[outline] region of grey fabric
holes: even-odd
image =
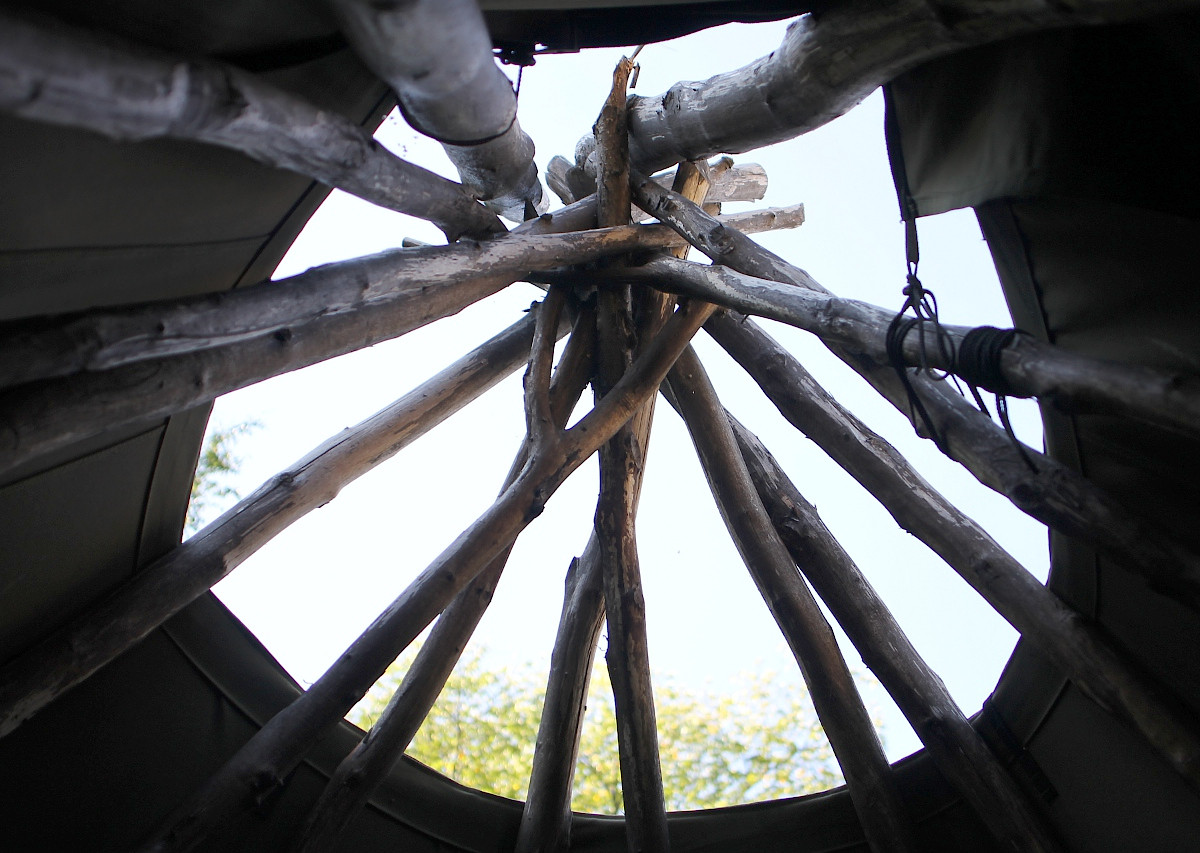
[[[1200,121],[1200,15],[1182,15],[1117,26],[1048,32],[967,51],[925,64],[887,85],[889,139],[903,216],[930,215],[999,198],[1060,196],[1083,199],[1105,199],[1186,216],[1200,216],[1200,200],[1191,189],[1200,184],[1200,158],[1195,157],[1194,132]]]
[[[1200,253],[1200,166],[1195,155],[1194,127],[1200,126],[1200,17],[1190,15],[1103,29],[1048,33],[982,48],[927,64],[887,87],[887,132],[902,213],[907,219],[973,205],[991,250],[1017,326],[1075,352],[1195,375],[1200,369],[1200,296],[1195,285]],[[1134,735],[1073,688],[1036,650],[1021,642],[998,685],[992,704],[1027,750],[1023,754],[1057,792],[1049,811],[1072,850],[1184,850],[1200,837],[1196,795]],[[1074,416],[1043,405],[1047,451],[1115,495],[1132,514],[1145,516],[1193,546],[1200,546],[1200,448],[1197,442],[1126,419],[1101,415]],[[1097,624],[1195,711],[1200,711],[1200,618],[1080,542],[1054,532],[1049,587]],[[954,292],[938,292],[943,305],[954,302]]]

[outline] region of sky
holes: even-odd
[[[267,544],[215,590],[301,684],[310,684],[406,585],[493,501],[524,432],[519,372]],[[794,661],[723,528],[686,432],[675,414],[659,399],[637,528],[654,674],[688,687],[734,692],[745,670],[772,674],[781,685],[802,684]],[[783,420],[748,377],[701,333],[695,344],[724,404],[762,438],[869,578],[916,646],[970,715],[993,689],[1017,636],[942,560],[897,526],[868,493]],[[801,229],[755,237],[837,293],[897,310],[905,281],[904,236],[884,147],[882,98],[877,92],[843,117],[806,136],[733,158],[763,164],[771,181],[764,201],[727,206],[727,211],[804,202],[807,220]],[[518,318],[541,291],[519,283],[463,312],[392,341],[235,392],[217,400],[211,425],[258,424],[236,447],[244,462],[234,484],[244,496],[331,435],[366,418]],[[598,485],[594,460],[569,479],[518,541],[497,594],[474,639],[496,663],[548,666],[568,562],[582,551],[590,530]],[[1044,581],[1049,564],[1046,531],[915,435],[907,421],[808,334],[763,321],[839,400],[898,447],[931,482]],[[610,85],[612,68],[625,50],[596,50],[573,55],[543,56],[523,74],[519,119],[536,144],[540,171],[555,153],[573,159],[574,143],[588,132]],[[1011,325],[991,261],[972,212],[960,211],[920,220],[921,279],[938,297],[943,321],[969,325]],[[443,243],[435,227],[334,191],[275,272],[278,279],[314,265],[393,248],[405,237]],[[637,94],[658,94],[680,79],[698,80],[745,64],[779,45],[785,24],[732,25],[642,50]],[[394,113],[376,135],[400,156],[453,178],[455,173],[437,144],[419,137]],[[866,687],[892,760],[916,750],[920,744],[881,688]],[[1010,401],[1015,428],[1026,443],[1042,447],[1037,408],[1026,401]],[[845,642],[851,668],[866,669]]]

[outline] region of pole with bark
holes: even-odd
[[[607,663],[614,694],[627,844],[631,853],[668,853],[670,846],[662,782],[641,577],[636,542],[635,519],[654,405],[651,397],[638,414],[640,429],[628,423],[600,448],[600,489],[594,519],[608,632]],[[614,71],[612,87],[595,126],[599,164],[597,216],[600,227],[627,224],[630,213],[628,141],[626,117],[626,89],[634,63],[623,56]],[[629,287],[606,290],[598,294],[598,357],[594,387],[599,405],[631,367],[639,332],[657,330],[659,314],[645,318],[639,330]]]
[[[635,166],[648,172],[681,161],[705,158],[721,153],[738,153],[800,136],[844,114],[880,86],[904,72],[943,55],[1027,33],[1063,27],[1100,25],[1197,8],[1195,0],[1078,0],[1069,4],[1024,0],[1004,4],[910,0],[882,4],[868,0],[851,0],[794,21],[778,49],[742,68],[716,75],[702,82],[679,82],[660,96],[631,98],[630,108],[631,153]]]
[[[472,583],[467,585],[441,615],[381,715],[363,741],[338,765],[307,819],[294,849],[299,853],[318,853],[332,848],[345,826],[351,821],[407,747],[437,699],[490,602],[512,549],[504,547]],[[595,325],[591,316],[585,316],[579,321],[564,353],[550,389],[551,416],[556,429],[562,428],[589,378]],[[551,335],[558,324],[554,314],[561,309],[562,291],[551,292],[547,315],[536,331],[539,336]],[[501,491],[511,486],[528,460],[532,447],[526,442],[512,464]],[[546,358],[549,348],[536,336],[531,351]]]
[[[720,413],[732,426],[755,489],[770,513],[770,519],[795,563],[802,570],[863,657],[905,715],[943,773],[971,805],[998,841],[1011,851],[1062,850],[1055,832],[971,725],[936,674],[926,664],[862,574],[755,436],[724,412]]]

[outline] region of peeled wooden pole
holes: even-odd
[[[902,527],[937,553],[1030,643],[1061,668],[1081,691],[1132,727],[1196,789],[1200,791],[1200,729],[1165,686],[1155,682],[1098,630],[1051,592],[982,529],[930,485],[895,448],[841,406],[791,355],[755,324],[720,311],[706,325],[706,329],[750,375],[789,421],[806,435],[880,501]]]
[[[742,68],[698,82],[679,82],[658,97],[632,97],[630,107],[631,154],[636,165],[647,172],[686,160],[745,151],[799,136],[845,113],[882,84],[934,58],[977,45],[1051,28],[1104,24],[1194,9],[1196,0],[1077,0],[1068,4],[1028,0],[1000,3],[960,0],[932,3],[922,0],[900,0],[883,4],[869,0],[852,0],[797,19],[789,28],[781,45],[771,53]]]
[[[725,412],[730,422],[753,484],[788,552],[861,654],[863,659],[894,699],[944,775],[955,786],[1005,848],[1015,852],[1061,848],[1052,830],[978,735],[939,678],[922,659],[887,608],[855,564],[754,435]]]
[[[945,383],[931,380],[927,375],[909,371],[909,380],[933,420],[944,451],[990,488],[1009,498],[1018,508],[1055,529],[1092,544],[1130,570],[1143,576],[1152,587],[1200,611],[1200,556],[1170,534],[1137,517],[1098,487],[1054,460],[1027,447],[1017,448],[1009,435]],[[752,241],[721,226],[690,201],[641,180],[634,187],[635,202],[646,205],[703,252],[745,275],[770,275],[773,280],[827,292],[807,274]],[[893,367],[832,342],[828,348],[858,373],[922,431],[925,425],[911,410],[908,396]],[[1036,471],[1030,469],[1029,460],[1034,460]]]
[[[763,197],[766,183],[765,173],[761,166],[752,163],[733,165],[726,169],[717,168],[713,163],[709,165],[710,188],[705,198],[705,202],[756,201]],[[509,233],[561,233],[566,231],[585,230],[596,226],[596,197],[593,189],[591,194],[558,209],[518,225]],[[656,175],[654,180],[665,186],[672,186],[676,174],[668,172],[661,175]],[[782,210],[802,209],[804,205],[793,205]],[[744,233],[752,233],[745,225],[737,225]],[[743,214],[733,214],[733,218]]]
[[[0,473],[56,449],[115,428],[151,422],[264,379],[378,343],[457,312],[522,277],[526,268],[583,262],[638,247],[671,245],[665,234],[637,226],[583,233],[506,238],[490,243],[394,251],[313,269],[283,282],[262,284],[246,290],[156,305],[102,311],[32,334],[22,349],[5,353],[14,356],[56,346],[74,366],[93,358],[137,359],[143,350],[161,348],[180,354],[131,362],[112,369],[22,385],[0,395]]]
[[[506,230],[494,214],[472,199],[460,186],[391,154],[371,137],[371,133],[337,113],[320,109],[233,67],[210,61],[191,61],[162,55],[159,51],[64,26],[50,20],[0,10],[0,109],[24,118],[87,129],[118,140],[177,139],[200,142],[233,149],[263,163],[296,172],[386,208],[432,221],[453,241],[461,236],[482,237]]]
[[[594,534],[581,557],[572,561],[566,577],[564,601],[551,658],[546,695],[540,720],[527,794],[514,853],[557,853],[569,847],[570,837],[572,785],[595,652],[604,617],[603,579],[597,540]]]
[[[341,833],[408,746],[437,699],[490,602],[512,549],[504,547],[473,582],[467,585],[440,616],[400,684],[366,737],[337,767],[307,819],[294,848],[297,853],[317,853],[331,849]],[[591,317],[585,316],[577,326],[566,348],[549,392],[551,413],[556,428],[562,428],[589,378],[594,325]],[[528,460],[531,445],[527,442],[518,454],[506,478],[502,491],[510,486]],[[547,349],[545,336],[554,332],[546,327],[556,319],[542,314],[532,349],[544,354]]]
[[[604,593],[597,537],[594,533],[581,559],[573,562],[568,574],[566,594],[552,657],[546,695],[531,771],[527,797],[515,849],[516,853],[537,853],[561,850],[569,846],[572,784],[594,653],[604,614]],[[693,164],[681,164],[674,177],[676,190],[694,201],[709,194],[708,176]],[[638,336],[649,336],[665,316],[668,296],[646,293],[643,315],[645,322]],[[653,417],[653,399],[630,420],[634,447],[647,448]],[[633,492],[640,493],[643,468],[637,469]],[[615,220],[625,214],[614,207],[604,215]],[[672,251],[686,253],[690,248],[687,244]],[[797,219],[803,222],[802,206]]]
[[[600,489],[596,507],[594,528],[602,571],[602,584],[609,640],[606,657],[614,698],[627,845],[630,853],[668,853],[670,846],[663,789],[640,569],[636,544],[635,521],[654,398],[649,399],[639,414],[643,427],[642,431],[627,423],[599,448]],[[597,217],[601,227],[628,223],[630,212],[628,141],[625,117],[626,89],[634,63],[623,56],[614,71],[611,89],[595,125],[599,161]],[[598,358],[594,385],[598,405],[630,368],[638,334],[629,287],[611,289],[597,295]],[[657,324],[658,314],[648,322]]]
[[[752,484],[726,416],[694,351],[688,348],[667,377],[673,404],[684,419],[719,509],[736,546],[799,664],[820,720],[844,774],[861,826],[874,852],[917,850],[910,819],[900,798],[879,738],[831,629],[776,532]],[[1052,846],[1041,845],[1026,849],[1055,850]]]
[[[649,264],[644,274],[669,280],[686,292],[745,313],[776,319],[820,336],[825,343],[850,349],[887,364],[886,339],[895,311],[835,296],[808,274],[758,245],[742,234],[693,207],[643,176],[636,181],[637,204],[676,229],[686,229],[700,240],[699,248],[720,267],[691,267],[666,261]],[[1200,439],[1200,381],[1195,376],[1086,357],[1024,335],[1002,349],[996,367],[1011,396],[1036,397],[1064,411],[1076,413],[1099,412],[1133,418]],[[933,344],[923,349],[916,328],[902,342],[906,364],[954,372],[959,367]],[[970,327],[946,325],[940,327],[957,352]]]
[[[201,351],[291,329],[309,321],[349,313],[397,299],[413,299],[476,279],[516,280],[533,270],[585,262],[629,250],[687,246],[685,239],[661,225],[594,229],[594,209],[585,234],[523,230],[491,241],[408,248],[319,266],[285,279],[269,281],[231,291],[172,300],[99,308],[84,313],[0,323],[0,389],[79,373],[104,371],[143,361]],[[741,213],[720,218],[745,233],[799,227],[804,221],[803,204]]]
[[[441,142],[451,162],[457,167],[465,188],[497,212],[516,222],[524,220],[527,207],[539,213],[546,208],[534,158],[534,144],[517,122],[517,100],[509,80],[496,65],[487,26],[475,0],[418,0],[384,3],[367,0],[334,0],[333,5],[352,44],[365,62],[396,91],[404,116],[415,129]]]
[[[1001,350],[995,365],[1003,385],[985,390],[1005,390],[1009,396],[1036,397],[1067,413],[1098,413],[1126,417],[1200,439],[1200,380],[1193,376],[1083,356],[1020,334]],[[827,344],[859,353],[880,364],[889,364],[886,340],[895,311],[817,291],[745,275],[723,266],[687,264],[660,259],[628,273],[648,281],[658,280],[671,289],[721,304],[735,310],[780,321],[817,335]],[[919,331],[915,329],[903,339],[902,352],[906,365],[960,373],[956,358],[948,358],[932,340],[933,330],[926,329],[927,346],[923,352]],[[972,327],[943,324],[938,327],[955,354]]]
[[[679,353],[711,312],[709,306],[682,307],[608,396],[568,431],[549,435],[545,445],[536,449],[515,483],[414,580],[309,690],[274,717],[172,816],[143,850],[194,850],[217,827],[249,809],[265,795],[278,788],[319,736],[337,722],[385,671],[387,666],[450,602],[538,514],[555,489],[654,393]]]
[[[95,673],[218,582],[289,525],[333,499],[344,486],[392,456],[490,388],[526,360],[534,329],[534,318],[526,317],[365,421],[329,439],[291,467],[281,472],[193,537],[145,568],[106,598],[0,669],[0,736],[8,733],[50,702]]]

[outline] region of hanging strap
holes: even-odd
[[[937,382],[951,377],[962,394],[956,375],[966,382],[979,409],[990,418],[990,413],[979,391],[981,387],[995,394],[997,412],[1003,427],[1027,466],[1035,473],[1039,470],[1012,428],[1007,405],[1007,396],[1017,396],[1001,371],[1002,351],[1025,332],[1015,329],[1003,329],[987,326],[970,329],[956,349],[953,340],[940,324],[936,296],[922,285],[918,276],[919,249],[915,219],[905,219],[906,238],[907,281],[903,291],[906,300],[889,325],[885,341],[886,353],[904,388],[909,402],[911,421],[919,419],[929,437],[943,453],[949,455],[945,434],[937,429],[929,412],[912,383],[903,352],[904,341],[915,326],[919,336],[919,362],[913,373],[926,373]],[[950,371],[942,372],[929,368],[926,331],[926,325],[932,326],[933,339],[942,363],[950,366]]]

